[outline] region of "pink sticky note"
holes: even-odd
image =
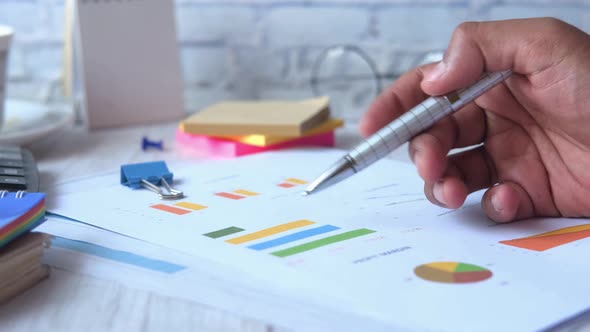
[[[184,145],[200,151],[204,154],[212,156],[223,157],[234,157],[267,151],[302,146],[322,146],[333,147],[335,143],[334,131],[316,135],[297,138],[293,140],[263,147],[246,144],[230,140],[219,138],[214,138],[203,135],[197,135],[185,133],[179,128],[176,134],[177,142]]]

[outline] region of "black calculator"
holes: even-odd
[[[0,145],[0,190],[17,191],[21,190],[29,192],[37,192],[39,189],[39,174],[35,160],[31,152],[25,148],[7,145]]]

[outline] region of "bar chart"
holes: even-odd
[[[191,213],[193,211],[197,211],[202,210],[207,208],[207,206],[190,202],[183,201],[185,202],[179,202],[172,205],[162,204],[156,204],[149,206],[154,209],[155,209],[172,214],[177,215],[183,215]]]
[[[308,183],[308,181],[303,180],[296,178],[287,178],[282,182],[277,185],[278,186],[284,188],[291,188],[299,185],[303,185]]]
[[[244,189],[236,189],[238,190],[234,190],[231,192],[221,192],[215,193],[215,195],[221,197],[233,200],[240,200],[249,197],[257,196],[261,194],[251,191]]]
[[[273,256],[281,258],[287,257],[302,253],[333,244],[349,240],[376,232],[376,231],[364,228],[348,231],[334,235],[328,234],[342,229],[340,227],[332,225],[322,225],[318,226],[314,221],[303,219],[277,225],[240,235],[238,233],[246,232],[243,228],[232,226],[209,232],[202,235],[214,239],[220,239],[231,235],[238,234],[238,236],[223,240],[228,244],[239,245],[245,244],[245,248],[260,252],[264,251]],[[321,235],[327,235],[327,236],[274,251],[275,247],[287,246],[292,243],[301,241]],[[306,227],[312,227],[285,235],[280,235],[283,233]]]
[[[263,184],[253,185],[246,180],[234,188],[217,191],[213,189],[199,199],[206,204],[188,201],[183,201],[175,203],[159,203],[148,206],[163,213],[165,217],[160,220],[175,221],[175,216],[180,217],[198,211],[209,209],[210,211],[203,215],[203,221],[209,221],[199,226],[205,228],[197,233],[206,238],[223,242],[241,249],[245,249],[279,258],[284,258],[294,256],[339,243],[342,243],[377,232],[368,228],[349,229],[329,224],[324,224],[306,219],[293,220],[265,227],[255,226],[258,224],[243,221],[233,225],[229,224],[218,228],[211,225],[215,214],[234,205],[233,201],[242,201],[249,202],[251,198],[261,196],[263,200],[256,200],[257,204],[265,202],[263,197],[272,197],[273,192],[305,185],[308,181],[295,177],[284,176],[279,181],[267,182]],[[238,204],[235,208],[248,209],[250,204]],[[263,210],[265,205],[259,205]],[[256,192],[250,188],[257,188]]]
[[[173,215],[183,215],[188,214],[194,211],[200,211],[208,208],[208,206],[192,202],[185,201],[172,204],[154,204],[149,206],[152,208]],[[232,201],[237,201],[252,197],[260,196],[262,193],[246,189],[240,188],[235,190],[214,192],[213,195],[217,197]],[[278,184],[276,185],[281,188],[291,188],[302,185],[307,184],[308,181],[293,177],[288,177]]]

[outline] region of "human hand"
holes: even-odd
[[[422,101],[430,95],[441,95],[473,84],[485,72],[513,70],[512,76],[461,110],[442,120],[410,142],[410,155],[425,183],[424,192],[432,203],[450,208],[460,208],[469,193],[489,187],[482,200],[482,207],[489,218],[498,222],[505,222],[537,216],[590,217],[590,35],[556,19],[539,18],[490,22],[471,22],[460,25],[454,33],[443,61],[414,69],[403,76],[377,98],[361,121],[361,132],[368,136]],[[460,153],[448,155],[451,149],[468,147],[478,145]]]

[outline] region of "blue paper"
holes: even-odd
[[[81,241],[72,240],[60,237],[55,237],[52,241],[52,246],[66,249],[115,261],[144,268],[169,274],[172,274],[180,271],[186,269],[186,267],[166,261],[154,259],[139,255],[129,252],[117,250],[90,243]]]
[[[9,224],[29,211],[39,204],[45,197],[45,193],[26,193],[20,198],[15,197],[16,193],[10,192],[0,199],[0,231]]]

